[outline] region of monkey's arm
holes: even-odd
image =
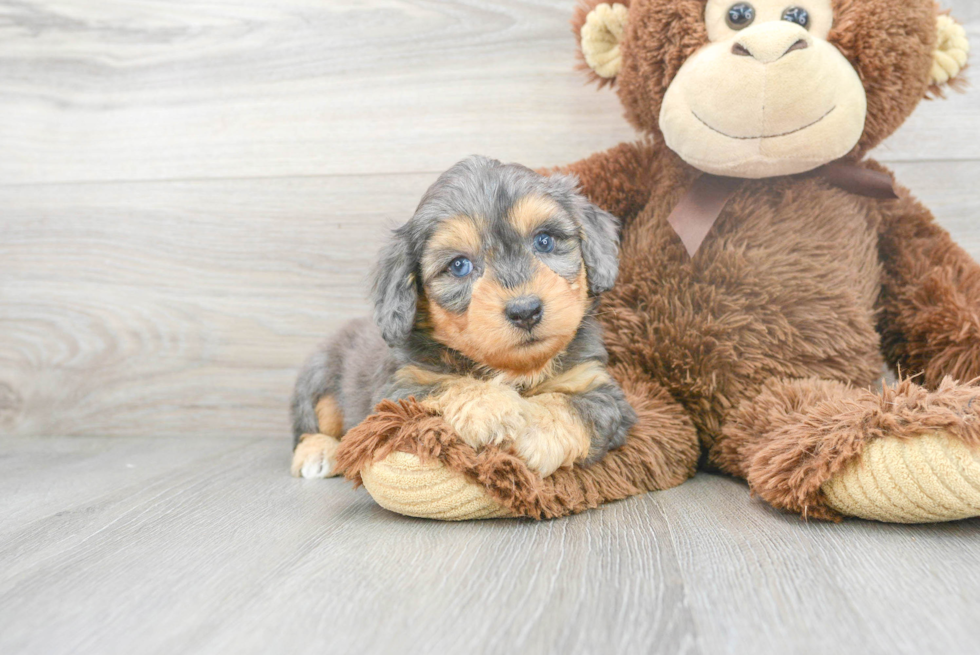
[[[879,300],[879,330],[884,354],[891,365],[899,367],[903,376],[922,373],[924,386],[934,387],[947,375],[964,382],[980,376],[980,266],[937,224],[929,211],[903,191],[902,197],[885,208],[879,230],[879,250],[882,267],[882,290]]]
[[[632,143],[624,143],[569,165],[538,171],[545,174],[560,173],[577,175],[582,192],[595,204],[621,219],[624,225],[633,219],[647,204],[653,187],[658,161],[664,149],[646,141]]]

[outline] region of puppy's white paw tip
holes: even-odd
[[[324,435],[306,435],[297,446],[294,452],[291,471],[294,476],[306,479],[321,479],[336,476],[334,454],[339,443],[338,439]]]
[[[322,460],[318,461],[311,461],[304,464],[301,470],[301,477],[308,479],[320,479],[335,476],[332,463]]]

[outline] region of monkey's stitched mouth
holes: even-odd
[[[778,138],[795,134],[810,128],[826,119],[837,107],[836,105],[815,121],[801,127],[784,133],[770,135],[750,136],[735,136],[724,133],[711,125],[699,116],[692,110],[692,115],[699,121],[711,130],[728,138],[739,140],[760,140]]]

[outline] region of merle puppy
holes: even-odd
[[[475,448],[507,441],[528,466],[546,477],[562,466],[597,461],[611,448],[622,446],[636,415],[604,368],[607,358],[600,327],[592,316],[597,295],[613,286],[618,270],[617,220],[576,193],[577,178],[560,175],[544,177],[525,167],[474,156],[451,167],[428,189],[411,221],[395,231],[380,257],[373,285],[374,320],[354,320],[308,359],[298,378],[292,405],[295,437],[292,474],[312,479],[334,474],[334,453],[344,432],[363,420],[382,399],[416,398],[443,416],[465,442]]]

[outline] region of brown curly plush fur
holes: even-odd
[[[980,270],[973,261],[932,218],[927,209],[918,203],[909,202],[906,213],[891,212],[887,217],[886,228],[880,231],[879,249],[883,268],[883,283],[878,305],[880,312],[878,324],[885,356],[902,371],[921,373],[923,384],[934,388],[946,375],[963,381],[980,375]]]
[[[726,439],[719,445],[718,459],[722,467],[748,480],[754,492],[772,505],[798,512],[811,518],[834,519],[838,514],[827,508],[821,487],[833,474],[862,453],[864,445],[870,440],[887,436],[908,439],[940,430],[958,437],[972,446],[980,446],[980,424],[973,406],[980,397],[980,387],[957,384],[947,377],[934,392],[905,380],[878,393],[865,389],[856,390],[838,382],[816,379],[788,381],[771,380],[752,403],[746,404],[733,414],[725,428]]]
[[[663,94],[685,59],[705,42],[704,0],[632,0],[617,90],[631,122],[649,135],[649,140],[598,154],[564,169],[579,175],[587,195],[625,218],[621,271],[617,287],[603,300],[602,313],[613,362],[659,382],[691,417],[707,454],[707,465],[747,479],[753,491],[775,506],[820,518],[833,518],[819,487],[861,453],[865,442],[886,434],[907,437],[940,427],[976,445],[975,385],[954,383],[980,377],[980,267],[937,226],[928,210],[899,188],[899,200],[874,200],[847,194],[815,174],[743,182],[696,257],[690,259],[665,219],[699,174],[664,147],[657,123]],[[922,99],[935,93],[929,78],[938,7],[930,0],[835,0],[835,26],[829,38],[857,69],[868,95],[868,117],[864,134],[850,157],[856,160],[899,128]],[[915,375],[924,388],[909,381],[880,393],[868,390],[879,375],[883,359],[907,375]],[[594,1],[579,8],[572,26],[580,25]],[[869,161],[862,165],[885,172],[882,166]]]
[[[493,497],[522,515],[552,517],[643,491],[675,485],[692,474],[699,450],[705,466],[747,479],[751,490],[775,507],[822,519],[838,518],[821,491],[822,484],[861,455],[868,441],[886,436],[908,439],[937,429],[980,448],[980,388],[973,382],[980,374],[980,269],[904,188],[896,201],[850,195],[817,173],[742,182],[698,252],[691,258],[666,219],[700,174],[665,147],[657,124],[663,94],[684,61],[705,42],[704,0],[631,0],[620,74],[615,85],[630,121],[648,136],[636,144],[623,144],[558,170],[578,175],[585,195],[623,220],[620,277],[599,305],[613,372],[642,416],[629,444],[592,469],[574,468],[540,482],[510,456],[491,448],[479,455],[460,446],[439,418],[420,414],[417,407],[386,405],[373,422],[345,438],[340,457],[350,475],[392,448],[438,458],[486,486]],[[869,109],[865,132],[850,156],[854,161],[895,131],[931,91],[929,74],[938,8],[931,0],[835,0],[835,26],[829,38],[856,68],[866,88]],[[913,379],[879,392],[872,389],[885,362]],[[572,25],[580,29],[589,9],[602,0],[588,0],[577,11]],[[859,165],[888,172],[875,162]]]
[[[707,452],[707,466],[747,478],[753,491],[775,506],[821,518],[835,518],[818,488],[862,452],[864,442],[883,433],[835,415],[834,405],[823,402],[832,388],[838,407],[857,405],[885,407],[894,392],[920,398],[921,426],[947,415],[947,398],[975,394],[975,386],[942,381],[946,375],[965,382],[980,375],[980,268],[936,225],[928,211],[900,187],[898,200],[884,201],[855,196],[836,188],[818,174],[743,182],[697,255],[691,259],[665,219],[698,173],[666,150],[644,141],[623,157],[623,146],[566,168],[582,177],[584,189],[601,205],[633,207],[646,195],[648,205],[635,215],[626,214],[619,281],[600,306],[612,361],[638,379],[645,375],[662,385],[689,415]],[[920,376],[925,388],[906,381],[898,391],[870,392],[885,360],[907,374]],[[756,456],[777,449],[806,448],[815,441],[837,455],[817,466],[804,458]],[[965,439],[972,438],[964,427],[980,420],[979,408],[967,402],[961,409],[962,422],[949,430]],[[764,413],[790,414],[796,422],[791,428],[777,422],[747,425],[745,417]],[[646,189],[608,183],[618,176],[655,181]],[[813,416],[798,416],[799,399],[814,400]],[[775,381],[794,392],[773,395]],[[818,417],[837,423],[836,428],[818,427]],[[640,161],[652,167],[636,178]],[[935,396],[920,396],[938,386]],[[886,170],[871,161],[866,166]]]

